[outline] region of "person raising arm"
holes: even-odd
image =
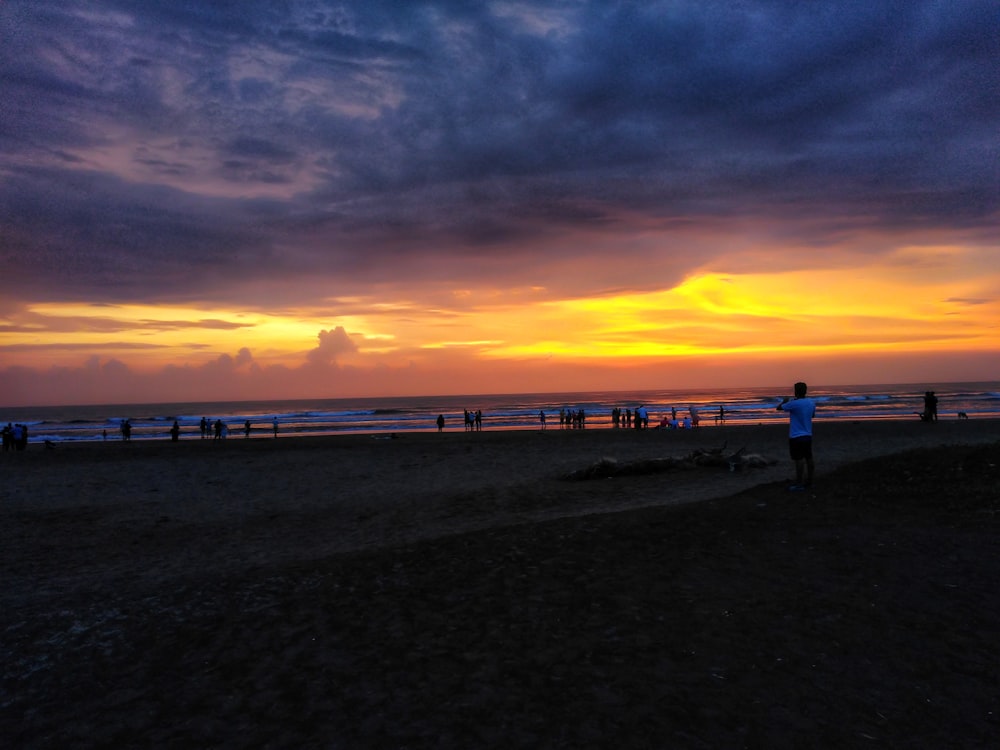
[[[794,385],[794,399],[786,397],[775,408],[789,413],[790,421],[789,444],[790,455],[795,465],[796,475],[796,482],[789,487],[789,491],[803,491],[811,486],[814,472],[814,465],[812,445],[812,421],[815,414],[815,401],[807,396],[807,385],[803,382],[799,382]]]

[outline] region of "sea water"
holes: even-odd
[[[774,410],[788,389],[771,388],[670,390],[446,396],[110,405],[23,407],[0,408],[0,424],[21,423],[29,427],[29,443],[110,440],[121,440],[121,421],[130,420],[132,440],[165,440],[175,419],[179,424],[182,440],[201,439],[200,423],[203,417],[210,423],[220,420],[227,425],[229,439],[243,439],[245,421],[251,421],[250,438],[272,438],[272,420],[278,419],[279,437],[360,433],[398,433],[435,431],[438,414],[445,417],[445,431],[464,431],[464,411],[482,411],[484,430],[540,429],[540,412],[546,412],[546,429],[559,429],[559,410],[586,412],[586,429],[612,428],[612,409],[632,409],[645,404],[653,427],[677,409],[678,420],[688,416],[692,406],[699,412],[701,427],[715,427],[721,406],[728,424],[759,424],[785,421],[788,417]],[[817,420],[915,419],[923,409],[924,391],[934,390],[939,400],[939,419],[956,419],[960,411],[972,419],[1000,417],[1000,382],[972,383],[883,385],[810,388],[810,396],[817,401]]]

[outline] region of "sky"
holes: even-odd
[[[1000,380],[1000,7],[995,0],[725,1],[329,2],[321,0],[1,0],[0,5],[0,406],[760,386],[796,382],[839,384]]]

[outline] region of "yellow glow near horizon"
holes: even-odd
[[[70,350],[88,347],[105,355],[111,355],[137,347],[148,347],[133,358],[159,366],[179,359],[194,361],[213,358],[222,353],[234,354],[244,346],[261,355],[274,350],[286,355],[293,341],[295,350],[304,350],[315,346],[318,329],[315,321],[250,312],[211,310],[183,306],[101,305],[48,303],[30,306],[22,315],[18,331],[4,335],[6,345],[29,345],[47,344],[53,348],[63,344]]]
[[[534,357],[558,354],[584,359],[613,357],[642,358],[714,354],[837,351],[947,350],[960,344],[965,349],[989,350],[996,347],[996,340],[989,332],[998,308],[997,302],[971,310],[949,300],[978,294],[974,281],[963,284],[926,283],[919,291],[902,279],[895,282],[882,275],[866,275],[854,269],[817,272],[804,271],[779,274],[705,275],[691,277],[671,290],[545,303],[532,314],[534,330],[547,331],[549,322],[573,320],[572,338],[511,341],[488,352],[489,357]],[[525,311],[517,311],[514,319],[523,319]]]
[[[322,312],[305,309],[278,312],[239,311],[188,306],[41,304],[24,309],[2,341],[18,365],[77,365],[85,356],[119,357],[136,369],[157,369],[167,364],[200,364],[247,347],[256,362],[298,366],[317,345],[319,331],[343,326],[358,350],[337,355],[339,361],[400,366],[417,358],[452,357],[486,361],[558,358],[564,361],[646,362],[659,358],[753,355],[760,358],[784,353],[989,351],[996,348],[1000,305],[986,283],[973,276],[948,273],[948,264],[955,256],[946,248],[903,250],[880,268],[744,274],[705,273],[691,276],[673,288],[579,299],[547,300],[543,289],[480,291],[470,295],[454,294],[451,308],[405,300],[349,300],[350,315],[332,313],[346,301],[332,302]],[[906,265],[920,260],[919,271]]]

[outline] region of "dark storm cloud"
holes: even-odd
[[[175,295],[187,284],[198,290],[249,275],[249,268],[270,253],[252,230],[265,218],[253,214],[251,205],[236,206],[226,201],[197,200],[169,188],[127,185],[110,175],[77,171],[55,174],[48,170],[10,171],[5,181],[7,189],[0,197],[0,221],[6,229],[0,244],[0,259],[6,270],[4,283],[12,291],[30,291],[34,299],[58,300],[63,290],[80,285],[102,299],[135,300],[156,299],[158,284]]]
[[[992,0],[830,3],[768,2],[550,3],[416,2],[36,2],[0,4],[0,222],[5,284],[32,298],[171,299],[237,295],[234,284],[329,275],[332,295],[400,270],[410,278],[441,274],[440,259],[460,276],[464,259],[535,259],[558,275],[559,252],[588,253],[580,242],[557,252],[549,241],[564,230],[610,234],[629,214],[655,226],[724,226],[727,220],[751,217],[776,223],[775,235],[795,235],[794,222],[810,219],[811,243],[826,244],[818,225],[841,237],[857,229],[915,227],[996,232],[998,197],[995,124],[1000,118],[1000,13]]]
[[[228,150],[235,155],[251,159],[256,158],[278,161],[290,161],[295,155],[293,151],[274,141],[248,137],[238,137],[228,145]]]

